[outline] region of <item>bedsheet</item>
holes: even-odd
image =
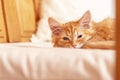
[[[81,49],[63,48],[51,48],[52,44],[46,43],[5,43],[4,44],[0,44],[0,80],[114,80],[115,78],[115,50],[111,50],[93,49]]]

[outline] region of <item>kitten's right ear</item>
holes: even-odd
[[[53,34],[58,35],[59,35],[62,30],[61,25],[61,24],[54,19],[50,17],[49,19],[48,17],[48,23],[51,30]]]
[[[91,14],[89,10],[85,12],[81,19],[80,26],[84,29],[89,29],[90,28],[91,20]]]

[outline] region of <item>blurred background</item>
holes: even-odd
[[[0,0],[0,42],[28,42],[33,41],[31,42],[45,41],[50,39],[50,32],[47,21],[48,17],[52,17],[61,22],[62,23],[69,21],[78,19],[88,10],[90,10],[92,17],[93,20],[97,22],[101,21],[102,20],[107,17],[115,18],[115,0]],[[35,36],[32,36],[33,35]]]

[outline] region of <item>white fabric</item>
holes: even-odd
[[[0,80],[114,80],[115,76],[114,71],[115,73],[115,52],[114,50],[110,50],[90,49],[79,49],[61,48],[52,48],[50,43],[42,43],[38,44],[34,43],[12,43],[10,44],[0,44]],[[49,45],[49,47],[47,47],[45,46]]]

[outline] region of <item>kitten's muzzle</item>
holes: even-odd
[[[76,48],[78,46],[76,45],[72,45],[73,48]]]

